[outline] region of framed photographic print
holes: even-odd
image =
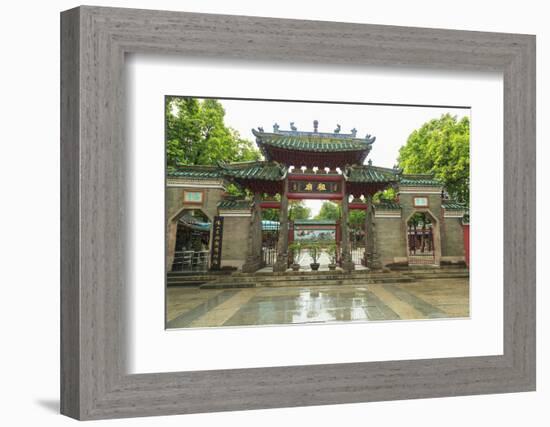
[[[84,6],[61,13],[62,218],[61,391],[62,413],[78,419],[101,419],[535,390],[535,36],[94,7]]]

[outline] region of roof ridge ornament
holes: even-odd
[[[315,119],[313,122],[313,130],[314,128],[313,132],[315,133],[318,133],[318,127],[319,121]]]
[[[354,128],[349,132],[351,132],[351,136],[355,138],[357,134],[357,130],[358,129]]]
[[[296,131],[298,130],[296,126],[295,127],[295,122],[290,122],[290,129],[295,132]]]
[[[279,131],[279,127],[278,123],[275,122],[273,125],[273,131],[274,133],[278,133]]]
[[[341,125],[339,124],[336,125],[338,126],[334,129],[334,133],[336,134],[339,134],[341,130]]]

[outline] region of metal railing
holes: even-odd
[[[176,251],[174,256],[174,260],[172,264],[172,271],[207,271],[209,267],[209,251]]]
[[[416,230],[409,230],[408,237],[408,261],[409,265],[429,265],[435,263],[435,251],[434,246],[433,233],[431,228]]]
[[[277,257],[277,248],[275,247],[262,247],[262,260],[265,266],[271,266],[275,264]]]
[[[352,259],[353,263],[356,265],[363,265],[364,263],[365,249],[366,251],[365,245],[352,245],[351,251]]]

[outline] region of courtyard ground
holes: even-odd
[[[196,287],[186,287],[170,286],[167,290],[167,328],[273,325],[299,324],[331,322],[405,320],[443,318],[469,318],[469,278],[438,279],[424,279],[413,283],[386,284],[318,286],[302,287],[266,287],[235,289],[200,289]]]

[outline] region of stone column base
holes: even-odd
[[[277,260],[273,266],[273,271],[276,272],[285,272],[288,268],[288,255],[284,254],[286,255],[279,255],[277,256]]]
[[[367,263],[367,267],[370,269],[375,270],[382,269],[382,265],[379,258],[378,254],[376,252],[372,252],[374,253],[368,255]]]
[[[342,261],[341,268],[342,266],[343,271],[348,272],[355,270],[355,264],[351,261]]]
[[[242,267],[242,272],[247,273],[252,273],[257,271],[262,268],[262,260],[260,259],[247,259],[245,263]]]

